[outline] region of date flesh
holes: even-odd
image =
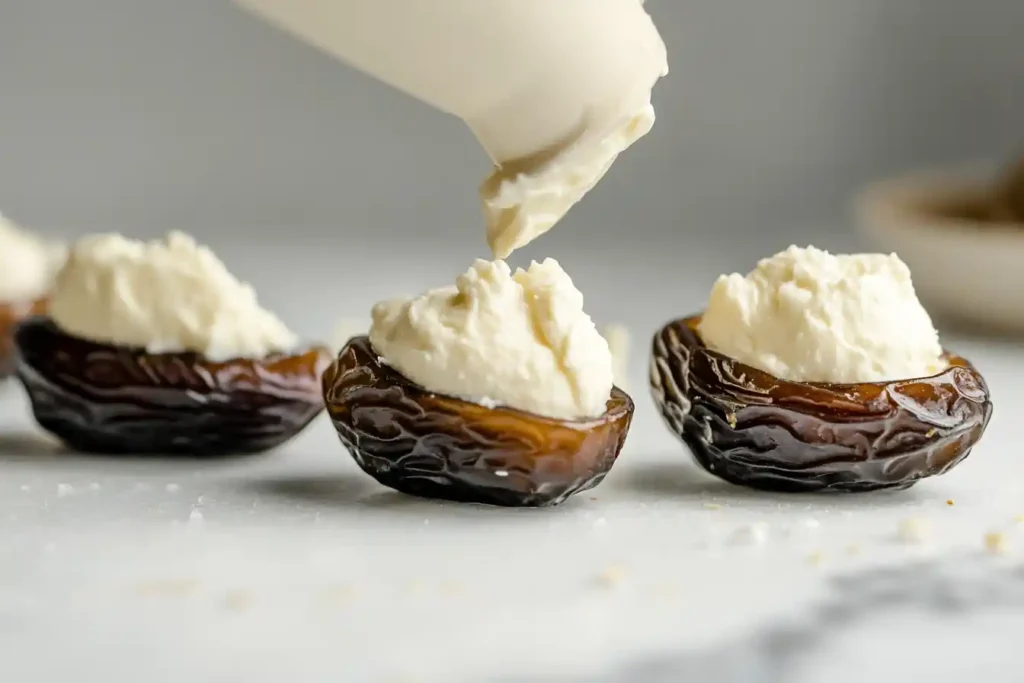
[[[668,323],[653,338],[650,378],[652,395],[668,427],[684,441],[699,464],[710,473],[735,484],[780,491],[857,491],[908,487],[923,478],[947,472],[965,458],[984,433],[993,411],[988,389],[981,375],[963,358],[947,354],[948,368],[936,376],[880,383],[850,384],[818,384],[785,381],[707,349],[697,333],[700,315]]]
[[[351,339],[323,377],[325,404],[343,445],[365,472],[385,486],[410,495],[504,506],[547,506],[561,503],[570,496],[598,485],[613,466],[628,433],[634,406],[629,396],[615,387],[604,415],[593,420],[561,421],[506,408],[491,408],[430,392],[413,383],[389,366],[382,364],[365,335]]]
[[[148,353],[144,350],[96,343],[68,335],[46,318],[36,318],[22,324],[14,336],[20,355],[18,375],[27,391],[37,423],[75,450],[92,453],[209,456],[256,453],[276,447],[298,434],[323,408],[318,379],[331,358],[326,348],[315,347],[298,355],[276,354],[260,360],[240,359],[213,363],[194,353]]]

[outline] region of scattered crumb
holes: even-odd
[[[100,490],[101,486],[98,482],[93,482],[89,484],[89,489],[93,491],[95,491]]]
[[[709,510],[720,510],[724,507],[720,504],[716,503],[704,502],[703,507]]]
[[[202,524],[204,521],[204,517],[202,513],[197,509],[192,509],[189,515],[188,521],[192,524]]]
[[[605,517],[600,517],[594,521],[594,527],[602,527],[606,526],[607,522]]]
[[[188,595],[193,593],[200,587],[200,581],[193,579],[166,579],[160,580],[147,581],[136,585],[135,592],[140,595],[147,596],[156,596],[179,597]]]
[[[985,534],[984,539],[985,548],[990,554],[1001,555],[1006,553],[1009,548],[1009,540],[1005,534],[998,532],[992,532]]]
[[[952,499],[947,499],[946,501],[946,505],[949,506],[953,506],[955,505],[955,501]]]
[[[854,543],[846,546],[846,551],[848,555],[855,556],[860,555],[863,551],[863,547],[859,544]]]
[[[744,545],[753,545],[758,546],[762,545],[767,541],[768,535],[768,524],[761,522],[757,523],[746,525],[735,530],[731,536],[731,540],[733,544]]]
[[[928,432],[926,432],[926,437],[929,438],[933,437],[937,434],[937,430],[933,428],[933,429],[928,430]]]
[[[341,583],[327,587],[322,593],[322,597],[325,601],[339,603],[348,602],[354,599],[357,594],[354,588],[348,584]]]
[[[1018,514],[1014,516],[1014,521],[1019,524],[1024,523],[1024,514]]]
[[[672,597],[680,595],[680,587],[678,583],[672,582],[665,582],[652,587],[652,593],[657,596],[662,597]]]
[[[590,502],[591,501],[598,501],[599,499],[600,498],[596,496],[593,496],[589,497]]]
[[[622,583],[625,578],[625,571],[621,566],[615,565],[611,565],[597,576],[598,583],[606,587],[614,587]]]
[[[823,552],[817,551],[819,552],[814,552],[807,556],[807,562],[813,566],[821,566],[825,560],[825,556]]]
[[[819,529],[821,525],[819,520],[814,518],[808,518],[801,520],[800,525],[806,529],[813,530]]]
[[[243,611],[249,608],[254,601],[253,597],[249,592],[242,590],[234,589],[229,591],[225,594],[224,601],[224,607],[230,611]]]
[[[729,412],[726,416],[727,422],[731,428],[736,428],[737,424],[737,417],[735,413]]]
[[[165,487],[165,491],[169,493],[175,493],[180,491],[180,486],[175,483],[168,483]]]
[[[899,539],[905,543],[920,543],[926,540],[931,530],[931,525],[929,521],[925,519],[915,518],[910,518],[900,522],[897,531]]]
[[[453,596],[464,592],[464,586],[460,583],[452,581],[448,581],[442,583],[439,587],[441,594],[447,596]]]
[[[69,484],[65,483],[59,483],[57,486],[57,493],[58,497],[65,497],[74,494],[75,490],[73,486]]]
[[[510,473],[506,470],[495,470],[495,475],[499,477],[508,477]]]
[[[609,324],[604,329],[604,337],[608,343],[612,358],[613,366],[613,381],[620,389],[627,390],[630,343],[631,337],[629,331],[625,326],[618,324]]]

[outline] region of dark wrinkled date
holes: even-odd
[[[37,301],[24,303],[0,303],[0,379],[4,379],[14,374],[17,366],[14,338],[15,330],[21,321],[31,316],[43,314],[47,307],[46,299]]]
[[[920,479],[946,472],[966,457],[986,429],[993,408],[982,376],[965,359],[948,354],[949,369],[933,377],[850,385],[801,383],[785,381],[706,349],[696,331],[700,316],[670,322],[654,336],[650,372],[652,394],[668,427],[688,445],[698,463],[709,472],[735,484],[782,491],[842,490],[851,491],[908,487]]]
[[[99,344],[67,335],[44,317],[25,321],[14,335],[19,355],[18,376],[26,388],[37,422],[76,451],[100,453],[208,456],[255,453],[276,447],[299,433],[323,408],[318,378],[330,361],[329,351],[318,347],[293,356],[280,354],[257,360],[241,359],[213,363],[194,353],[149,354],[143,350]]]
[[[360,467],[381,484],[410,495],[505,506],[545,506],[559,504],[570,496],[598,485],[613,466],[628,433],[634,404],[624,392],[614,389],[604,416],[590,421],[559,421],[504,408],[491,408],[428,392],[381,362],[365,336],[351,339],[322,378],[326,406],[342,442]]]

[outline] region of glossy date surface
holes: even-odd
[[[851,491],[908,487],[923,478],[947,472],[966,457],[983,434],[993,411],[988,389],[981,375],[963,358],[947,354],[948,368],[936,376],[879,383],[849,384],[823,384],[786,381],[706,349],[697,332],[700,315],[668,323],[653,337],[650,377],[652,395],[667,426],[688,445],[698,463],[709,472],[732,483],[756,488],[786,491],[838,490]]]
[[[208,456],[254,453],[268,450],[297,435],[323,408],[318,378],[330,359],[327,349],[316,347],[297,355],[273,355],[260,360],[240,359],[213,363],[194,353],[149,353],[144,350],[97,343],[67,335],[46,318],[33,318],[22,324],[14,335],[19,354],[18,375],[28,393],[37,422],[76,451],[100,453]]]
[[[628,432],[633,412],[632,399],[615,387],[603,416],[592,420],[561,421],[502,407],[492,408],[426,391],[380,361],[365,336],[351,339],[322,378],[326,407],[342,442],[359,466],[381,484],[410,495],[505,506],[545,506],[559,504],[570,496],[600,484],[616,460]]]

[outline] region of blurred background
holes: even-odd
[[[261,243],[298,251],[336,276],[334,314],[364,313],[369,299],[451,280],[474,256],[487,256],[475,188],[488,169],[488,160],[462,125],[349,69],[235,8],[226,0],[0,0],[0,209],[19,222],[59,235],[111,229],[146,237],[182,228],[213,244],[235,270],[260,284],[263,298],[281,307],[309,288],[299,261],[278,264],[294,277],[270,277],[271,262],[247,255]],[[631,287],[667,292],[659,310],[695,305],[716,272],[748,269],[755,259],[798,241],[842,249],[855,246],[848,215],[851,195],[869,180],[916,167],[978,160],[1007,161],[1024,143],[1024,3],[1005,0],[650,0],[649,5],[669,48],[671,73],[654,91],[658,122],[652,134],[624,155],[603,182],[555,231],[514,258],[556,257],[576,276],[596,317],[613,320],[614,269],[634,267],[649,274]],[[386,269],[387,277],[345,276],[369,262]]]

